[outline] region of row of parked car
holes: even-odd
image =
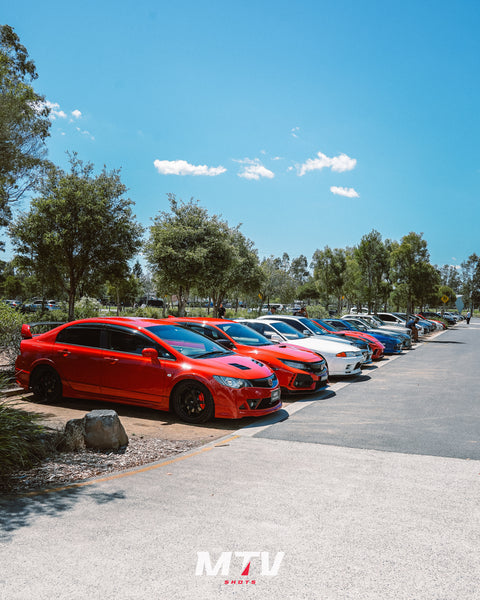
[[[48,300],[46,301],[35,299],[25,302],[18,300],[12,300],[8,299],[3,301],[4,303],[13,308],[23,313],[32,313],[43,310],[56,310],[61,308],[59,304],[54,300]]]
[[[252,319],[230,320],[209,318],[171,317],[164,319],[149,319],[133,317],[111,317],[88,319],[60,324],[43,333],[37,333],[36,325],[23,324],[20,353],[16,361],[16,380],[20,386],[33,392],[35,401],[44,403],[60,401],[62,397],[102,400],[174,411],[181,420],[191,423],[202,423],[212,418],[234,418],[260,416],[280,410],[283,396],[313,393],[328,386],[329,377],[354,377],[360,373],[363,366],[382,359],[385,354],[398,354],[412,347],[411,331],[401,323],[386,323],[375,315],[345,315],[341,318],[320,319],[274,314]],[[421,333],[427,332],[423,324]],[[439,323],[431,326],[444,327]]]

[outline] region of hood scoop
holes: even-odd
[[[230,365],[235,367],[241,370],[250,370],[250,367],[241,364],[235,363],[229,363]]]

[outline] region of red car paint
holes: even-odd
[[[281,409],[280,390],[277,379],[268,367],[253,360],[227,351],[210,340],[176,325],[172,321],[134,318],[98,318],[70,322],[38,336],[32,336],[29,326],[23,326],[20,353],[16,361],[16,380],[19,385],[28,390],[38,385],[41,374],[49,373],[55,382],[57,374],[61,383],[59,394],[66,397],[92,399],[150,407],[162,410],[169,410],[176,405],[173,400],[179,391],[195,383],[197,408],[190,422],[202,422],[207,419],[205,414],[200,414],[205,404],[203,396],[211,395],[214,405],[211,416],[226,418],[236,418],[269,414]],[[59,392],[52,382],[44,381],[46,400]],[[212,357],[199,357],[202,350],[213,351]],[[231,384],[247,383],[239,389],[226,385],[225,381]]]

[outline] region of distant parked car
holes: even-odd
[[[447,314],[443,314],[430,311],[423,311],[419,313],[422,317],[424,317],[428,319],[440,319],[444,321],[449,325],[454,325],[456,321],[453,317],[451,317]]]
[[[290,344],[320,353],[326,361],[328,366],[328,371],[330,375],[341,375],[341,376],[360,373],[359,365],[360,355],[358,351],[353,347],[349,348],[346,344],[329,340],[327,336],[305,335],[282,320],[261,318],[254,320],[242,320],[241,322],[273,341]],[[356,361],[358,365],[354,372],[352,368]],[[354,352],[357,355],[356,360],[352,360]]]
[[[336,328],[341,329],[349,329],[362,332],[367,333],[377,339],[384,347],[384,354],[398,354],[402,351],[404,343],[402,339],[389,331],[383,331],[380,329],[369,326],[359,318],[354,318],[356,317],[351,315],[347,318],[337,319],[328,319],[327,322]]]

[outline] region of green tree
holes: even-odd
[[[461,263],[462,275],[462,294],[465,306],[468,306],[473,314],[474,305],[480,303],[480,258],[475,252],[469,256],[467,260]]]
[[[126,265],[140,247],[143,228],[137,223],[131,209],[132,201],[123,197],[127,189],[121,182],[118,171],[107,172],[106,168],[98,175],[94,176],[92,163],[84,164],[75,154],[70,157],[71,170],[68,174],[56,167],[51,168],[40,189],[41,195],[33,200],[29,211],[21,214],[10,226],[10,235],[20,263],[37,276],[39,283],[57,282],[68,297],[68,319],[74,319],[74,306],[78,291],[84,293],[96,288],[107,279],[115,278],[124,273]]]
[[[46,105],[45,98],[34,91],[31,82],[38,77],[34,63],[29,59],[27,50],[20,42],[19,38],[10,25],[1,25],[0,30],[0,225],[5,226],[11,216],[11,203],[19,199],[27,190],[31,190],[43,175],[46,152],[45,140],[48,136],[51,123],[48,117],[50,111]]]
[[[209,216],[208,211],[192,199],[187,203],[177,200],[174,194],[169,194],[170,212],[162,211],[154,219],[154,223],[150,228],[150,235],[146,245],[146,258],[164,293],[173,293],[177,295],[179,316],[184,316],[185,307],[191,292],[195,288],[204,290],[207,288],[215,290],[217,303],[220,295],[217,291],[234,261],[234,249],[228,225],[216,215]]]
[[[384,278],[389,269],[389,256],[386,248],[382,241],[382,237],[378,231],[373,230],[368,234],[363,236],[360,243],[354,252],[358,263],[361,275],[360,286],[360,293],[363,302],[367,303],[369,313],[378,311],[378,303],[381,297]]]
[[[341,307],[347,262],[346,259],[346,251],[343,249],[332,249],[327,246],[322,250],[316,250],[312,259],[312,266],[314,270],[314,277],[321,293],[326,307],[328,308],[329,301],[331,296],[335,297],[337,304],[337,311],[339,312]]]
[[[295,298],[296,286],[295,282],[289,272],[290,263],[288,254],[284,253],[282,258],[271,256],[263,259],[260,266],[263,275],[262,284],[260,291],[260,299],[259,314],[261,311],[262,304],[270,304],[271,301],[277,301],[285,303],[291,302]]]
[[[455,291],[459,291],[461,287],[462,283],[461,277],[458,268],[452,265],[445,265],[439,269],[441,280],[441,284],[449,287]]]
[[[263,274],[260,266],[257,252],[252,241],[247,238],[237,228],[230,229],[231,242],[233,246],[233,258],[231,266],[219,288],[216,307],[217,309],[220,301],[228,296],[238,299],[242,295],[248,297],[258,293],[263,280]],[[211,290],[210,294],[215,303],[215,296]]]
[[[424,280],[429,262],[429,253],[427,247],[427,242],[422,238],[422,234],[411,232],[402,238],[400,244],[393,249],[391,256],[392,272],[395,279],[396,286],[403,284],[404,292],[406,299],[406,309],[409,314],[413,311],[413,306],[415,301],[420,301],[427,291],[431,290],[431,280]]]
[[[457,297],[453,289],[446,285],[441,285],[437,287],[436,293],[431,304],[435,306],[443,306],[441,307],[450,306],[454,306],[456,301]],[[442,297],[447,297],[448,299],[447,303],[443,303]]]

